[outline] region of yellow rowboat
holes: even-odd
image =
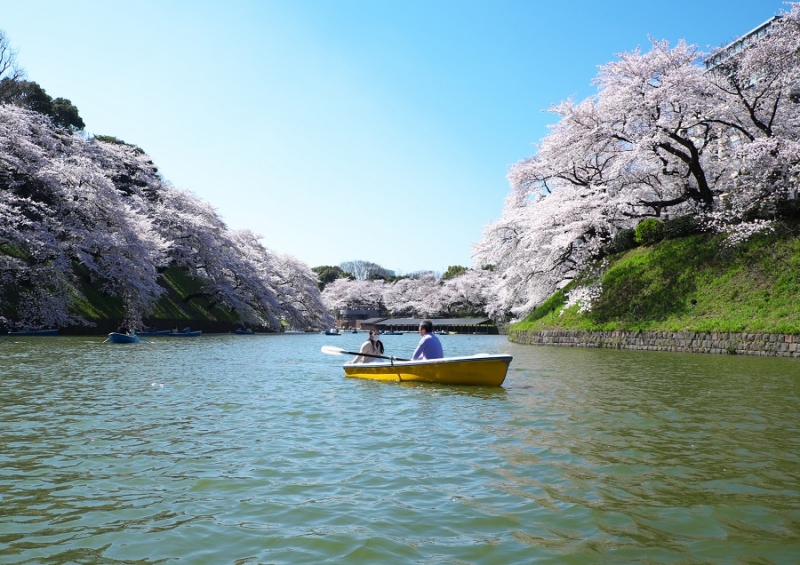
[[[512,356],[504,354],[495,355],[485,354],[419,361],[393,360],[370,363],[345,363],[343,367],[347,377],[392,381],[433,383],[453,385],[500,386],[504,381]]]

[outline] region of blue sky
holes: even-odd
[[[616,53],[649,46],[648,36],[673,42],[682,38],[705,49],[728,43],[787,7],[780,0],[562,1],[336,0],[24,0],[0,0],[0,28],[7,33],[30,80],[40,83],[52,97],[67,97],[78,107],[89,133],[112,135],[144,148],[168,180],[214,205],[231,229],[248,228],[264,236],[264,243],[275,251],[292,254],[312,266],[362,259],[402,273],[424,270],[445,271],[449,265],[471,265],[471,244],[479,240],[484,224],[499,217],[508,188],[505,177],[508,166],[533,153],[532,144],[544,137],[553,118],[542,110],[571,96],[581,99],[590,95],[598,66],[613,59]]]

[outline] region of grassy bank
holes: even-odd
[[[211,303],[203,291],[202,282],[189,276],[185,271],[177,268],[170,268],[162,273],[159,283],[166,291],[156,303],[151,314],[144,318],[144,324],[162,329],[183,328],[187,326],[209,332],[229,332],[239,326],[237,313]],[[122,300],[103,291],[101,281],[91,281],[88,269],[75,262],[73,267],[82,296],[78,297],[72,307],[72,312],[91,322],[94,326],[71,326],[59,329],[62,334],[104,334],[115,329],[125,321],[125,312]],[[3,308],[0,314],[14,320],[17,316],[16,309],[20,290],[15,286],[8,286],[2,290],[2,302]]]
[[[512,330],[535,329],[725,332],[781,333],[800,334],[800,240],[788,234],[759,235],[736,247],[725,246],[724,237],[701,234],[661,242],[653,246],[636,248],[607,258],[607,267],[603,269],[598,265],[553,295],[521,322],[512,326]],[[578,287],[600,285],[599,295],[593,300],[589,311],[581,311],[581,304],[568,305],[568,294]]]

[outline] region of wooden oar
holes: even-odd
[[[408,359],[396,358],[396,357],[355,352],[347,351],[343,349],[337,347],[331,346],[324,346],[321,348],[321,352],[330,355],[345,355],[345,354],[357,356],[363,356],[375,358],[385,359],[393,361],[411,361]]]

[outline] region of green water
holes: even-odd
[[[18,338],[25,343],[0,342],[0,563],[419,563],[475,564],[584,563],[800,563],[800,361],[791,360],[518,346],[499,336],[442,336],[446,354],[510,352],[514,357],[505,385],[497,389],[385,383],[343,378],[342,358],[321,355],[322,344],[356,349],[364,334],[336,337],[313,335],[255,336],[205,336],[194,339],[152,338],[150,344],[104,345],[101,338]],[[389,354],[410,355],[418,335],[384,337]]]

